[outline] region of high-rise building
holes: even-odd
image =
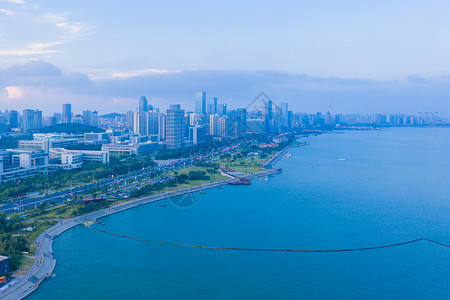
[[[218,136],[219,130],[219,120],[220,116],[217,114],[211,114],[210,117],[209,130],[209,134],[214,137]]]
[[[138,111],[141,112],[147,112],[148,110],[148,102],[146,97],[145,96],[141,96],[139,99],[139,106]]]
[[[327,111],[326,115],[325,113],[325,118],[324,122],[326,125],[330,125],[331,123],[331,115],[329,111]]]
[[[91,115],[91,125],[94,126],[98,126],[98,113],[97,111],[93,111]]]
[[[35,129],[34,123],[35,121],[35,115],[34,117],[35,111],[30,109],[27,109],[23,110],[23,118],[22,125],[24,132]]]
[[[126,123],[127,127],[129,130],[133,130],[134,126],[133,123],[134,125],[134,112],[132,111],[128,111],[127,114],[126,119]]]
[[[62,123],[71,123],[72,115],[71,108],[71,104],[63,104],[62,121]]]
[[[36,109],[34,113],[34,129],[41,129],[43,127],[42,124],[42,111]]]
[[[205,141],[205,126],[201,125],[195,125],[197,126],[190,127],[189,130],[189,140],[193,142],[191,143],[195,146]]]
[[[91,125],[92,123],[92,111],[88,110],[84,110],[83,113],[83,123],[86,125]]]
[[[137,133],[141,135],[147,135],[147,123],[146,112],[143,112],[139,111],[134,113],[134,118],[133,125],[134,125],[133,129],[134,133]]]
[[[159,117],[158,127],[159,131],[160,140],[165,140],[166,138],[166,116],[164,114],[160,114]]]
[[[217,112],[217,97],[212,97],[208,98],[207,112],[205,112],[209,115],[218,113]]]
[[[242,137],[246,136],[247,132],[247,113],[246,109],[237,109],[236,112],[236,116],[237,130],[236,132],[237,136],[235,137]]]
[[[206,92],[199,92],[196,94],[195,113],[206,115],[207,111],[206,113]]]
[[[18,128],[18,112],[15,110],[11,110],[9,113],[9,124],[10,128]]]
[[[227,104],[223,103],[225,104],[219,104],[218,107],[218,113],[221,115],[227,115]]]
[[[166,112],[166,149],[177,149],[183,147],[184,123],[184,110],[181,109],[179,104],[174,105],[170,105],[170,108]]]
[[[62,122],[62,114],[60,113],[55,113],[52,115],[56,118],[56,122],[57,124]]]
[[[147,129],[147,135],[159,134],[159,130],[158,126],[159,120],[159,114],[155,112],[148,112],[147,115],[147,119],[146,117],[147,123],[146,125]]]
[[[51,126],[55,126],[57,123],[56,117],[54,116],[50,116],[52,117],[49,117],[48,125]]]
[[[189,116],[189,124],[190,126],[194,126],[199,125],[199,124],[201,117],[200,119],[200,114],[196,113],[191,113]]]
[[[229,120],[228,116],[224,115],[220,117],[218,121],[218,136],[222,138],[227,138],[229,135]]]
[[[284,102],[285,103],[281,103],[280,112],[280,124],[282,128],[287,128],[288,126],[288,103]]]

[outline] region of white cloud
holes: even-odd
[[[4,2],[8,2],[18,4],[25,4],[25,1],[23,0],[1,0]]]
[[[0,12],[4,13],[8,15],[12,15],[13,14],[11,10],[7,10],[7,9],[0,8]]]
[[[57,53],[62,53],[64,49],[58,46],[75,42],[86,36],[93,34],[92,25],[87,23],[70,20],[68,14],[64,12],[48,13],[39,9],[38,5],[36,7],[26,4],[20,12],[20,16],[22,20],[21,24],[28,27],[29,35],[22,35],[17,37],[18,41],[14,41],[15,37],[10,38],[10,46],[3,45],[0,49],[0,63],[10,64],[23,62],[22,58],[31,59],[36,59],[43,58],[48,59]],[[0,8],[0,14],[12,15],[14,12],[8,9]],[[29,26],[38,26],[41,33],[43,34],[39,35],[32,34],[37,31]],[[19,0],[7,1],[18,4],[25,4],[25,1]],[[12,22],[10,26],[15,26]]]
[[[47,13],[43,15],[42,14],[42,19],[45,21],[52,23],[55,23],[64,22],[66,19],[67,14],[63,13]]]
[[[25,92],[23,88],[18,86],[8,86],[3,89],[6,91],[7,95],[7,100],[12,100],[23,99],[25,96]]]
[[[173,74],[182,72],[182,70],[170,70],[156,69],[148,68],[150,69],[130,70],[125,70],[103,69],[92,69],[88,71],[88,77],[94,80],[97,79],[125,79],[134,77],[138,76],[157,75],[169,74]]]
[[[61,41],[53,41],[55,42],[43,43],[32,43],[21,49],[0,50],[0,57],[4,56],[15,57],[20,57],[34,55],[39,55],[56,53],[60,52],[60,51],[49,49],[48,48],[55,46],[60,45],[65,42]]]
[[[69,33],[74,34],[79,33],[83,28],[82,24],[79,22],[73,23],[75,24],[70,24],[66,22],[56,23],[56,27],[69,31]]]

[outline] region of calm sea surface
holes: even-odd
[[[212,246],[262,248],[323,249],[356,248],[394,243],[424,237],[450,244],[450,128],[394,128],[380,131],[360,131],[328,134],[305,138],[311,145],[290,150],[292,157],[282,159],[278,164],[284,172],[266,180],[252,180],[253,185],[207,190],[205,195],[195,195],[196,204],[189,208],[179,208],[166,199],[167,208],[154,203],[101,219],[105,226],[95,225],[101,229],[135,237],[171,242]],[[450,249],[424,241],[392,248],[357,252],[323,253],[253,252],[189,248],[138,242],[108,235],[79,226],[56,238],[53,246],[57,263],[55,276],[44,282],[29,299],[280,299],[331,299],[379,299],[383,298],[430,299],[448,299],[450,292]]]

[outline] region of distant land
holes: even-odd
[[[33,133],[57,133],[76,134],[80,134],[94,132],[96,133],[101,132],[105,132],[105,130],[95,126],[85,125],[86,124],[70,123],[63,123],[55,125],[36,130],[33,130]]]
[[[101,116],[99,116],[99,118],[103,118],[114,119],[117,117],[121,117],[122,115],[123,114],[115,113],[116,112],[112,113],[105,114]]]

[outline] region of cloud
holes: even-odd
[[[0,71],[0,106],[10,109],[38,108],[49,114],[61,110],[62,103],[72,103],[74,112],[89,108],[97,110],[101,113],[116,112],[124,112],[135,109],[139,96],[146,95],[152,104],[164,111],[172,103],[179,103],[187,110],[194,110],[195,92],[206,91],[208,97],[217,96],[220,103],[227,103],[230,108],[246,107],[262,90],[269,95],[275,103],[288,102],[291,110],[299,112],[330,111],[334,113],[404,113],[412,114],[422,111],[435,111],[444,116],[450,116],[450,108],[447,103],[450,98],[450,76],[435,78],[425,78],[414,76],[395,81],[378,81],[351,79],[314,77],[302,74],[292,74],[268,71],[245,72],[241,71],[173,71],[149,69],[124,71],[112,70],[94,70],[95,76],[89,76],[80,72],[66,73],[54,65],[41,60],[13,66]],[[11,101],[13,97],[21,101]]]
[[[182,70],[173,70],[153,69],[149,69],[131,70],[124,70],[102,69],[92,69],[88,71],[89,77],[96,80],[103,79],[111,79],[120,78],[124,79],[129,78],[140,76],[158,75],[169,74],[173,74],[182,72]]]
[[[1,0],[4,2],[8,2],[18,4],[25,4],[25,1],[23,0]]]
[[[57,23],[62,22],[66,20],[67,14],[65,13],[46,13],[42,15],[42,19],[47,22],[52,23]]]
[[[3,89],[6,91],[8,100],[19,99],[23,99],[25,95],[25,92],[23,88],[18,86],[8,86]]]
[[[7,10],[7,9],[0,8],[0,13],[4,13],[8,15],[12,15],[13,14],[11,10]]]
[[[26,56],[40,55],[47,54],[57,53],[60,51],[49,49],[48,48],[55,46],[60,45],[64,42],[62,41],[53,41],[55,42],[45,43],[34,43],[30,44],[23,48],[4,50],[0,50],[0,57],[3,56],[21,57]]]
[[[8,47],[5,44],[0,51],[0,61],[7,63],[18,63],[22,61],[22,58],[48,58],[64,51],[64,46],[94,33],[92,24],[70,20],[67,13],[63,12],[50,13],[42,12],[38,6],[26,5],[21,9],[20,16],[21,19],[20,26],[26,28],[28,27],[29,33],[42,32],[41,36],[32,34],[28,36],[25,34],[9,36],[9,41],[13,46]],[[0,8],[0,13],[12,15],[12,11],[6,9]],[[8,1],[23,5],[25,1]],[[36,30],[29,26],[39,26],[39,31]],[[16,26],[12,20],[11,26]],[[14,44],[14,39],[18,40]]]

